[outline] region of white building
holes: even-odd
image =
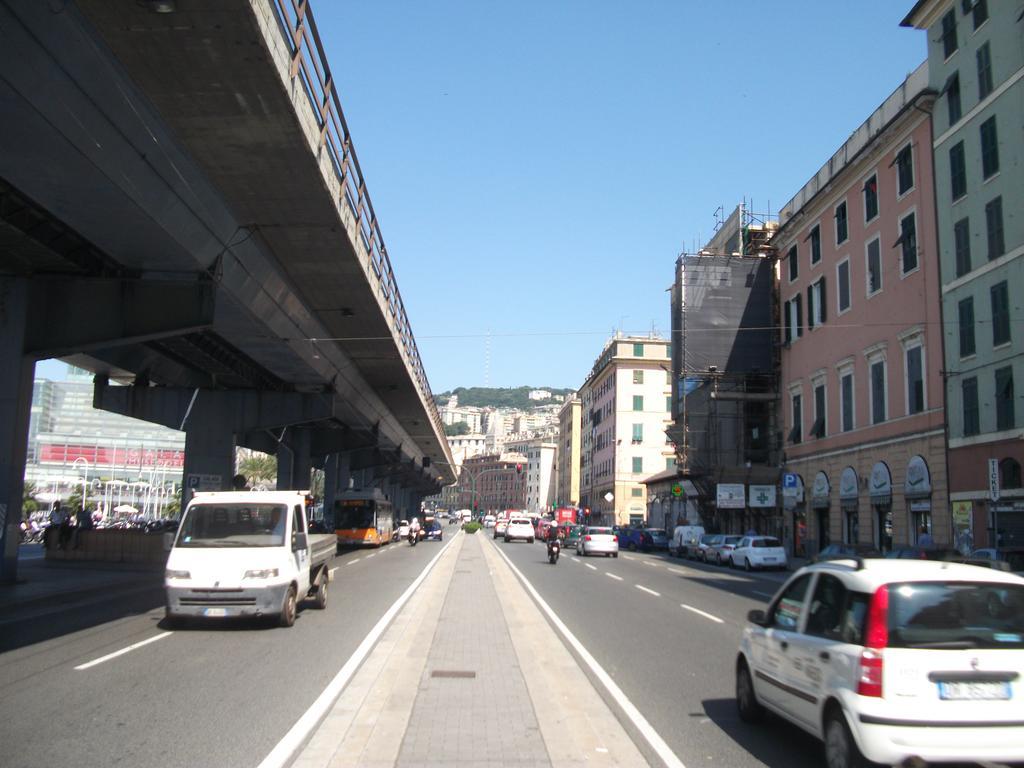
[[[546,400],[551,398],[552,394],[550,391],[544,390],[531,390],[528,394],[529,400]]]
[[[556,500],[556,466],[557,440],[556,436],[529,436],[523,435],[507,441],[504,448],[508,452],[525,457],[524,473],[526,477],[526,505],[528,512],[541,514],[549,511]]]

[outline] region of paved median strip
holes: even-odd
[[[686,604],[681,604],[682,608],[704,617],[717,623],[724,623],[724,620],[706,612]]]
[[[660,593],[650,589],[641,585],[635,585],[637,589],[645,592],[657,597],[659,597],[662,595]]]

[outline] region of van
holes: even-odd
[[[705,532],[704,526],[696,525],[680,525],[675,527],[668,549],[670,555],[681,557],[687,557],[689,553],[687,548],[695,548],[700,538]]]

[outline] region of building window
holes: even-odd
[[[912,147],[908,143],[897,155],[895,161],[897,167],[898,189],[898,194],[901,196],[913,188],[914,182],[912,152]]]
[[[948,79],[945,91],[949,126],[952,127],[962,116],[961,92],[958,72],[954,72]]]
[[[987,203],[985,207],[988,250],[988,259],[992,260],[1002,255],[1005,251],[1003,223],[1002,201],[1000,196]]]
[[[1010,430],[1015,428],[1013,369],[1009,366],[995,370],[996,430]]]
[[[991,60],[989,43],[987,42],[978,48],[976,55],[978,78],[979,101],[985,99],[993,91],[993,79],[991,65]]]
[[[671,396],[666,396],[666,407],[665,409],[667,413],[672,413],[672,405],[673,405]]]
[[[1020,489],[1022,486],[1022,477],[1021,464],[1014,459],[1008,457],[999,462],[1000,483],[1000,487],[1004,489]]]
[[[637,370],[633,370],[633,384],[644,384],[644,371],[641,369]]]
[[[802,442],[802,399],[800,394],[792,394],[791,397],[792,422],[793,426],[789,434],[789,443],[798,444]]]
[[[965,16],[970,11],[973,21],[973,28],[976,32],[984,22],[988,19],[987,0],[963,0],[963,8]]]
[[[635,498],[638,497],[642,497],[643,493],[643,490],[639,488],[631,488],[631,496]]]
[[[958,302],[959,328],[959,353],[961,358],[965,358],[975,354],[976,349],[975,344],[974,315],[973,298],[969,297]]]
[[[941,39],[944,53],[944,59],[947,59],[957,51],[958,47],[956,28],[955,11],[951,10],[943,16],[942,21]]]
[[[841,373],[840,378],[841,402],[841,428],[843,432],[848,432],[854,430],[854,381],[852,370]]]
[[[809,235],[811,251],[810,258],[811,265],[815,265],[821,261],[821,247],[820,226],[816,224],[811,230]]]
[[[634,343],[633,346],[633,355],[636,357],[644,357],[644,343]]]
[[[988,179],[999,171],[999,160],[996,118],[993,116],[981,124],[980,129],[983,178]]]
[[[901,233],[896,243],[901,246],[901,264],[902,274],[905,275],[917,268],[916,217],[914,213],[910,213],[900,220]]]
[[[845,201],[836,206],[834,213],[836,232],[836,245],[843,244],[848,238],[848,222],[847,205]]]
[[[643,402],[643,396],[633,396],[633,411],[643,411],[644,407]]]
[[[970,240],[969,229],[969,220],[965,218],[958,221],[954,224],[954,236],[955,252],[956,272],[957,278],[966,274],[971,270]]]
[[[965,195],[967,190],[966,167],[964,148],[963,142],[961,141],[949,149],[950,177],[952,200],[956,201]]]
[[[791,282],[797,279],[799,270],[798,267],[798,254],[797,245],[793,245],[789,250],[787,257],[788,261],[788,271],[789,281]]]
[[[808,327],[809,329],[824,323],[826,319],[826,299],[825,278],[823,277],[808,287],[807,295],[808,297]]]
[[[643,424],[632,424],[632,444],[641,444],[643,441]]]
[[[878,360],[870,364],[871,403],[872,407],[872,424],[884,423],[886,417],[885,360]]]
[[[880,241],[877,237],[866,245],[866,265],[867,295],[870,296],[878,292],[882,289],[882,277],[880,257]]]
[[[844,312],[850,308],[849,260],[847,259],[837,265],[837,299],[838,313]]]
[[[913,346],[906,350],[905,355],[908,413],[910,415],[923,412],[925,408],[925,400],[923,366],[923,350],[921,346]]]
[[[990,291],[992,312],[993,346],[998,346],[1011,342],[1010,319],[1007,282],[1003,281],[991,287]]]
[[[667,457],[666,460],[666,470],[670,471],[676,469],[676,459],[673,457]]]
[[[826,419],[826,392],[825,383],[821,382],[814,386],[814,400],[815,418],[810,431],[811,436],[817,438],[822,438],[827,434]]]
[[[864,198],[865,223],[869,222],[878,215],[878,200],[877,179],[877,175],[873,175],[865,181],[863,192]]]
[[[963,432],[964,436],[976,435],[980,432],[977,381],[976,377],[970,377],[962,380],[962,406]]]
[[[642,473],[643,469],[643,457],[632,457],[632,473]]]

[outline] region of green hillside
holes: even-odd
[[[529,392],[538,389],[543,389],[549,391],[554,395],[566,395],[574,391],[571,389],[523,386],[514,388],[459,387],[450,392],[435,394],[435,401],[443,405],[452,394],[456,395],[460,406],[511,408],[526,410],[539,406],[552,404],[557,402],[553,399],[541,400],[529,400]]]

